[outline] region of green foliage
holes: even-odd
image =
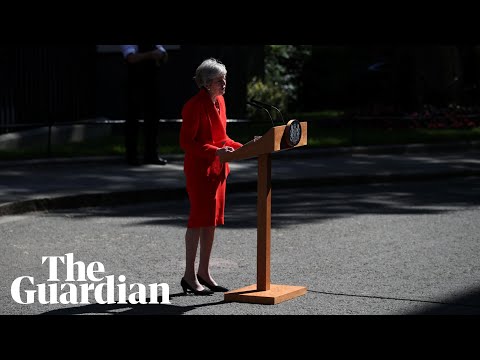
[[[263,80],[257,77],[253,77],[247,86],[247,95],[249,100],[253,99],[277,106],[282,111],[289,111],[295,108],[299,91],[302,85],[300,80],[303,67],[306,61],[311,55],[312,47],[308,45],[267,45],[265,48],[265,68]],[[257,119],[268,120],[268,115],[263,111],[249,106],[247,109],[247,114],[250,119]]]
[[[248,99],[254,99],[277,106],[278,108],[283,109],[286,107],[287,99],[286,94],[282,92],[280,88],[275,86],[271,81],[264,81],[254,76],[248,85],[247,90],[247,95]],[[247,110],[247,115],[249,119],[256,120],[270,120],[267,113],[263,110],[248,105]],[[274,119],[277,113],[271,114]]]

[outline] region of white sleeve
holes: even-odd
[[[161,51],[162,53],[166,53],[167,52],[165,48],[161,45],[156,45],[157,49]]]
[[[136,45],[121,45],[121,50],[124,57],[125,58],[129,55],[138,51],[138,46]]]

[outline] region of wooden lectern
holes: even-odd
[[[301,146],[307,145],[307,123],[290,120],[287,125],[273,127],[258,140],[249,142],[242,147],[231,153],[227,153],[220,156],[221,163],[250,158],[258,156],[257,201],[257,283],[240,289],[228,291],[224,295],[224,301],[243,302],[265,304],[275,304],[306,294],[307,288],[302,286],[276,285],[270,283],[270,260],[271,238],[271,153],[286,150]]]

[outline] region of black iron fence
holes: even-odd
[[[1,78],[0,101],[0,134],[21,128],[41,126],[47,124],[77,121],[95,116],[95,94],[91,89],[95,89],[95,46],[34,46],[23,45],[17,46],[0,47],[0,74]]]

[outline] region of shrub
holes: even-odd
[[[271,104],[277,107],[283,112],[294,110],[292,107],[296,104],[299,90],[302,85],[300,80],[302,71],[306,60],[311,56],[311,46],[305,45],[267,45],[265,48],[265,68],[263,80],[257,77],[253,77],[247,85],[247,95],[249,100],[253,99]],[[254,107],[247,106],[247,116],[253,119],[269,119],[265,112]],[[271,114],[274,119],[277,115]]]

